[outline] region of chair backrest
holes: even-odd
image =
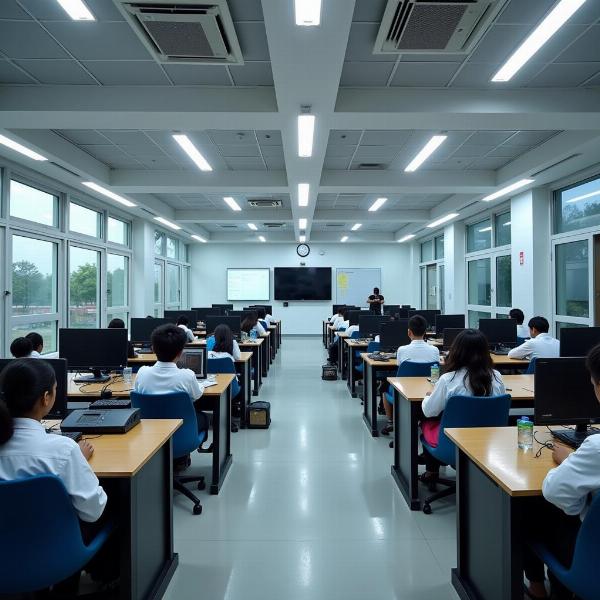
[[[265,330],[268,330],[268,325],[267,321],[263,320],[259,320],[259,322]]]
[[[398,368],[396,376],[399,377],[411,377],[430,376],[432,366],[440,364],[436,361],[427,363],[423,363],[408,361],[403,361]]]
[[[372,341],[368,343],[367,352],[367,353],[371,353],[376,352],[380,350],[380,342]]]
[[[517,346],[522,345],[528,338],[524,338],[517,336]]]
[[[199,445],[198,434],[198,422],[195,409],[192,400],[187,392],[176,392],[165,394],[143,394],[133,391],[130,395],[132,408],[140,408],[142,419],[183,419],[183,425],[177,429],[173,436],[173,458],[184,456],[197,449]]]
[[[235,374],[236,372],[234,362],[230,358],[226,357],[220,358],[207,358],[207,373],[215,374],[220,373],[228,373]]]
[[[533,357],[530,361],[528,367],[526,371],[526,374],[535,374],[536,358],[537,357]]]
[[[213,350],[216,343],[216,341],[214,335],[210,335],[206,340],[206,350],[209,351]]]
[[[451,396],[448,400],[442,416],[436,457],[446,464],[455,467],[456,455],[456,447],[444,433],[445,428],[499,427],[508,425],[511,397],[508,393],[500,396],[479,397],[473,396]]]
[[[359,330],[354,330],[350,336],[350,339],[359,339],[360,337],[360,332]]]
[[[0,592],[10,594],[30,592],[48,587],[65,579],[83,567],[89,558],[82,540],[79,521],[71,500],[61,480],[54,475],[46,474],[9,481],[0,481],[0,554],[2,558],[2,567],[0,571]]]

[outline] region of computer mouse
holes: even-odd
[[[113,394],[111,390],[103,390],[100,395],[100,398],[103,399],[107,399],[112,398],[112,396]]]

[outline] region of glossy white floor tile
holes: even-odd
[[[284,600],[300,599],[323,600],[395,599],[412,600],[457,599],[450,585],[450,569],[455,563],[455,512],[453,499],[441,504],[432,516],[409,511],[390,475],[392,455],[386,438],[372,439],[362,420],[360,400],[351,398],[344,382],[322,382],[320,366],[326,358],[319,338],[286,338],[264,384],[259,399],[271,402],[273,422],[270,429],[241,431],[232,436],[234,464],[219,496],[201,493],[204,513],[196,517],[191,514],[189,501],[179,496],[175,498],[175,547],[181,561],[165,597],[169,599]],[[204,471],[208,462],[207,456],[195,455],[192,470]]]

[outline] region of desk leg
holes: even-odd
[[[524,517],[527,506],[536,502],[536,498],[512,497],[505,492],[484,473],[462,452],[457,450],[457,537],[458,551],[457,568],[452,569],[452,584],[462,600],[523,600],[523,562],[522,551],[523,545]]]
[[[253,350],[256,354],[257,358],[257,365],[258,375],[259,389],[262,385],[263,381],[263,376],[262,355],[261,345],[259,346],[255,346]]]
[[[213,449],[212,472],[212,478],[210,489],[211,494],[218,494],[227,473],[232,463],[231,446],[231,385],[226,389],[215,402],[213,409]]]
[[[353,347],[348,344],[346,345],[347,349],[347,385],[350,393],[352,397],[356,397],[355,384],[354,358],[354,351]]]
[[[246,421],[247,415],[247,408],[251,401],[252,389],[251,391],[250,361],[246,361],[242,363],[242,368],[240,372],[240,381],[242,392],[241,418],[240,425],[240,429],[245,429],[247,425]]]
[[[378,419],[377,414],[377,381],[375,368],[365,362],[364,365],[364,375],[365,379],[364,383],[365,397],[363,407],[364,405],[364,411],[363,418],[373,437],[378,437],[379,433],[377,426]]]
[[[252,347],[252,354],[251,363],[254,370],[253,381],[253,395],[256,396],[258,395],[260,386],[260,365],[258,349],[257,347]]]
[[[121,573],[119,598],[123,600],[140,599],[157,599],[162,598],[178,564],[178,555],[173,552],[173,497],[172,474],[172,444],[170,438],[149,461],[132,478],[108,479],[102,482],[111,490],[111,501],[118,505],[117,510]]]
[[[322,329],[322,342],[325,348],[327,348],[327,331],[326,324],[327,323],[323,322]]]
[[[338,336],[337,338],[338,354],[337,367],[338,373],[343,379],[343,371],[344,373],[343,367],[344,359],[342,343],[342,338]]]
[[[270,346],[270,342],[266,344],[263,339],[263,343],[259,346],[262,354],[261,360],[262,358],[262,376],[266,378],[268,376],[268,372],[270,363],[269,360]]]
[[[391,470],[393,478],[411,510],[421,510],[418,483],[418,437],[419,403],[406,400],[394,387],[394,462]]]

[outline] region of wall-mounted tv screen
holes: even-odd
[[[331,300],[332,296],[332,269],[329,267],[296,267],[292,268],[280,267],[274,267],[274,296],[275,300]]]

